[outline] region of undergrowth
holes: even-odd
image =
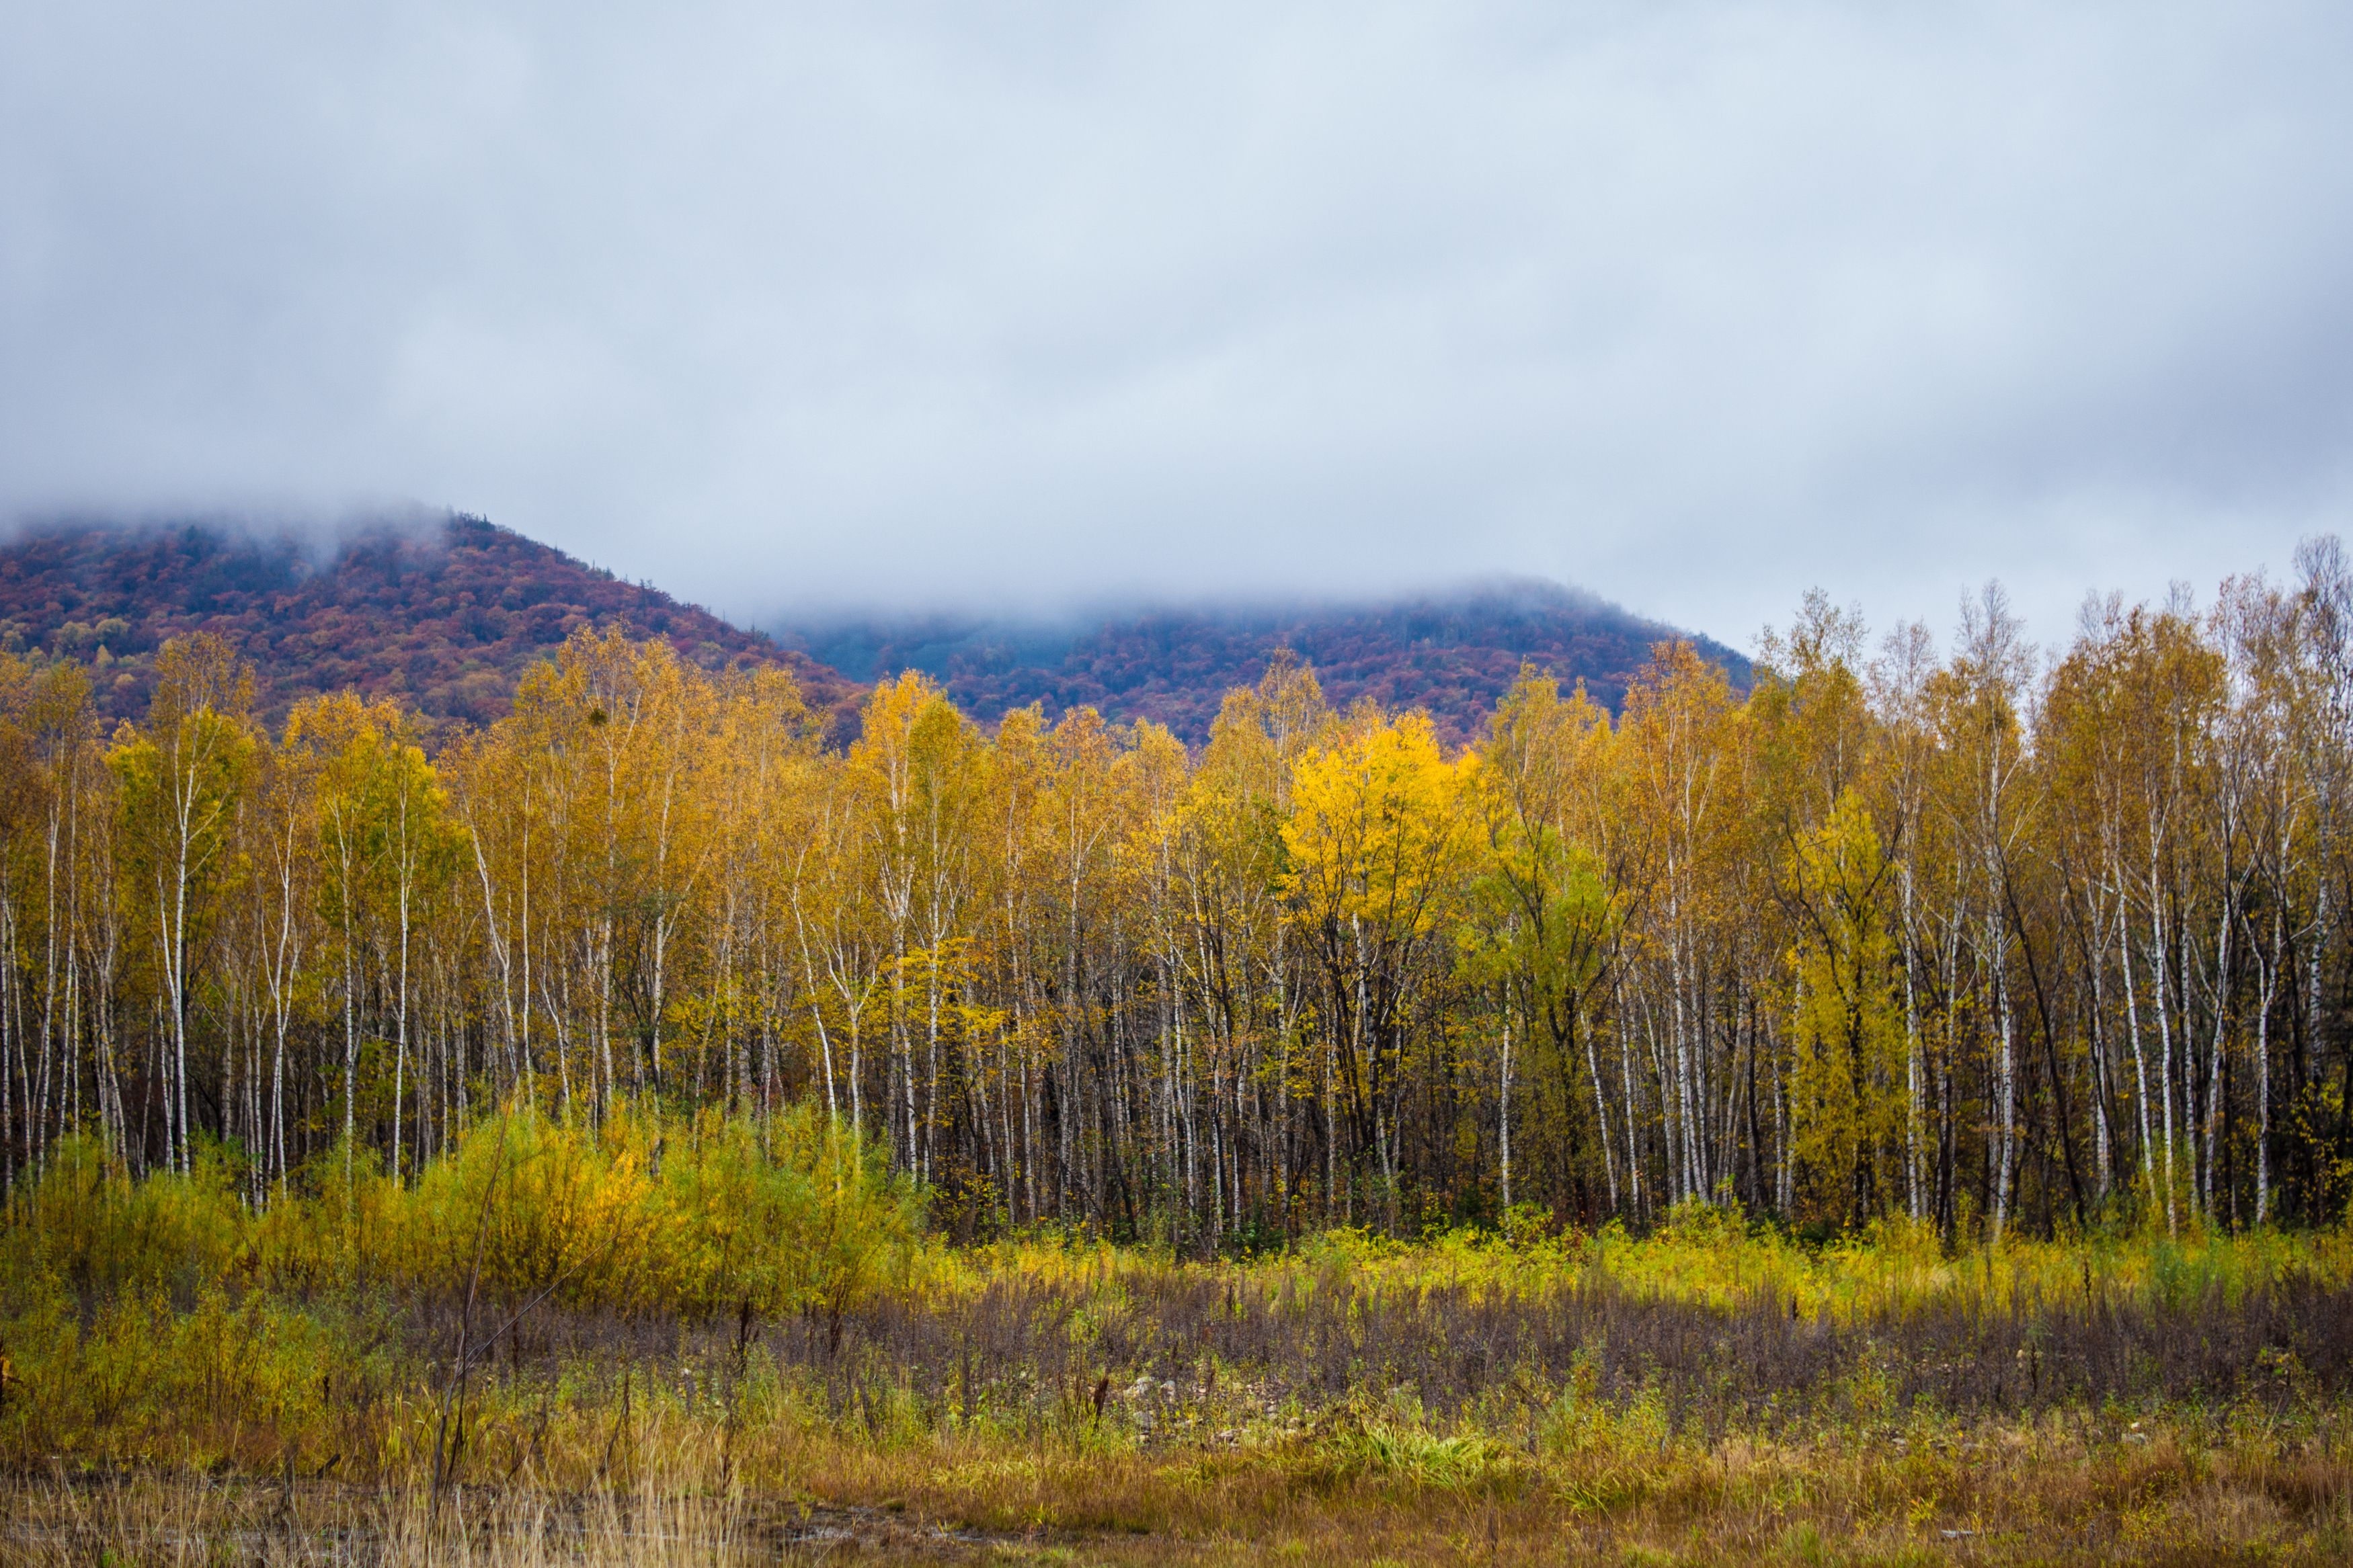
[[[807,1116],[764,1141],[741,1125],[625,1115],[595,1138],[518,1113],[486,1126],[412,1184],[332,1158],[258,1212],[219,1159],[133,1183],[91,1144],[66,1146],[11,1206],[0,1262],[0,1449],[24,1555],[68,1560],[94,1540],[257,1542],[322,1531],[387,1562],[429,1553],[442,1535],[509,1541],[518,1559],[650,1561],[640,1524],[659,1517],[681,1562],[811,1552],[1079,1553],[1087,1560],[1210,1561],[1277,1550],[1313,1560],[1570,1557],[1902,1561],[1923,1552],[2086,1561],[2342,1558],[2353,1532],[2353,1234],[2101,1235],[1948,1251],[1931,1231],[1897,1225],[1819,1247],[1720,1210],[1685,1209],[1651,1235],[1449,1232],[1408,1244],[1348,1231],[1242,1262],[1039,1237],[959,1250],[923,1234],[916,1199],[856,1139]]]

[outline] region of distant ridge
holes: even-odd
[[[1615,710],[1656,643],[1685,637],[1745,688],[1750,678],[1748,660],[1721,644],[1635,615],[1588,594],[1538,579],[1495,579],[1438,593],[1371,602],[1146,608],[1127,614],[1028,620],[948,616],[808,619],[775,627],[778,642],[864,681],[914,668],[942,681],[960,708],[988,723],[1010,709],[1040,702],[1050,717],[1091,705],[1117,721],[1154,719],[1190,743],[1204,741],[1228,689],[1258,680],[1275,649],[1287,647],[1313,664],[1328,699],[1338,707],[1369,697],[1392,709],[1424,708],[1448,740],[1460,743],[1482,733],[1488,713],[1525,661],[1555,674],[1565,689],[1582,679],[1596,700]]]
[[[1039,702],[1050,717],[1090,705],[1119,723],[1151,718],[1192,744],[1204,742],[1227,689],[1258,680],[1273,651],[1287,647],[1310,662],[1335,707],[1370,697],[1389,709],[1425,709],[1450,742],[1474,740],[1525,660],[1588,689],[1614,710],[1656,643],[1686,635],[1578,591],[1538,580],[1502,579],[1385,601],[1155,607],[1061,620],[944,616],[813,619],[766,633],[748,630],[480,519],[453,514],[416,524],[367,527],[333,539],[205,521],[138,525],[67,521],[27,528],[0,544],[0,647],[35,659],[74,656],[92,663],[99,710],[108,721],[144,716],[156,650],[169,637],[202,630],[224,636],[256,667],[258,707],[273,721],[305,695],[346,688],[406,701],[432,720],[485,725],[506,714],[522,671],[582,626],[664,638],[686,659],[708,668],[771,664],[792,669],[812,708],[829,713],[836,742],[856,733],[859,707],[871,682],[912,668],[932,675],[973,718],[991,725],[1008,710]],[[1711,638],[1689,638],[1745,687],[1749,663]]]
[[[100,711],[109,719],[142,717],[153,681],[153,653],[167,637],[206,630],[226,637],[256,667],[258,707],[273,720],[307,694],[353,687],[372,697],[397,696],[433,719],[485,724],[506,713],[522,671],[583,625],[667,639],[682,657],[711,669],[745,663],[790,667],[812,708],[852,714],[860,694],[835,671],[649,586],[633,584],[480,518],[451,514],[414,527],[390,524],[353,531],[335,541],[206,522],[156,525],[65,522],[32,526],[0,544],[0,647],[36,658],[69,655],[92,660]]]

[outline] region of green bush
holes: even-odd
[[[13,1286],[37,1289],[43,1280],[68,1289],[86,1307],[131,1294],[160,1291],[184,1308],[227,1276],[244,1252],[248,1221],[224,1162],[214,1152],[201,1150],[189,1174],[161,1171],[135,1182],[119,1162],[96,1140],[77,1137],[53,1146],[38,1176],[10,1204],[4,1270]]]

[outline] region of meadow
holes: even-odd
[[[952,1247],[925,1226],[917,1192],[848,1130],[808,1110],[769,1124],[624,1113],[593,1134],[518,1111],[486,1119],[448,1155],[405,1182],[338,1151],[259,1207],[226,1156],[133,1180],[94,1143],[67,1142],[12,1201],[0,1260],[5,1555],[24,1562],[2337,1562],[2353,1550],[2353,1231],[2130,1233],[1958,1246],[1906,1222],[1820,1243],[1694,1204],[1647,1235],[1556,1228],[1537,1210],[1404,1241],[1339,1230],[1254,1256],[1196,1258],[1060,1234]]]

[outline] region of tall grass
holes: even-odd
[[[1451,1232],[1409,1245],[1339,1231],[1281,1255],[1216,1263],[1043,1236],[960,1250],[923,1234],[919,1197],[849,1131],[809,1110],[772,1125],[627,1110],[594,1133],[519,1111],[488,1121],[408,1184],[335,1154],[259,1211],[223,1154],[133,1183],[93,1144],[67,1144],[12,1205],[0,1246],[0,1463],[19,1479],[5,1512],[38,1553],[85,1541],[106,1508],[150,1532],[244,1542],[269,1529],[339,1531],[383,1561],[451,1560],[503,1531],[522,1561],[721,1560],[810,1549],[819,1524],[879,1553],[1039,1541],[1323,1541],[1340,1555],[1419,1551],[1411,1526],[1485,1531],[1505,1559],[1571,1519],[1652,1543],[1697,1529],[1726,1552],[1847,1552],[2065,1520],[2094,1561],[2154,1518],[2206,1546],[2321,1552],[2353,1538],[2353,1239],[2342,1233],[2092,1237],[1947,1254],[1929,1231],[1896,1226],[1818,1247],[1715,1209],[1685,1209],[1654,1235]]]

